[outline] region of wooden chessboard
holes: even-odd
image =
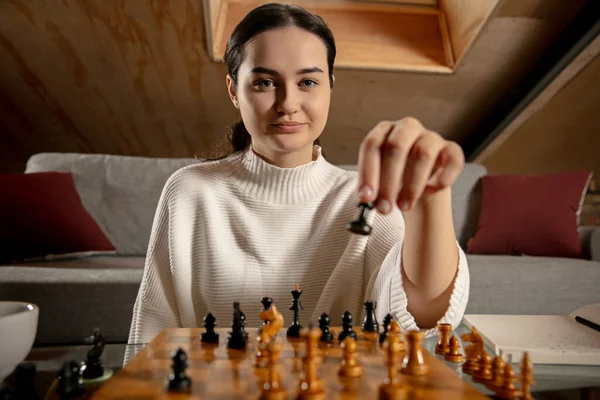
[[[247,351],[227,349],[227,329],[216,329],[220,336],[220,344],[205,344],[200,341],[201,328],[188,329],[170,329],[163,331],[117,373],[93,394],[93,399],[173,399],[177,398],[244,399],[256,399],[260,396],[262,383],[267,377],[267,368],[260,369],[254,368],[257,329],[247,329],[250,338]],[[337,374],[343,351],[336,340],[330,345],[320,344],[323,359],[317,374],[323,381],[328,399],[377,399],[379,386],[386,378],[385,356],[378,343],[364,338],[358,331],[358,360],[365,370],[360,378],[340,378]],[[407,385],[407,399],[487,399],[441,360],[425,351],[425,361],[431,367],[429,374],[421,378],[401,375],[399,381]],[[283,346],[278,367],[288,399],[295,399],[302,370],[302,360],[305,345],[302,339],[285,339],[285,330],[281,331]],[[187,352],[189,368],[185,370],[192,381],[191,395],[169,393],[163,383],[171,372],[172,354],[180,348]],[[337,334],[341,329],[332,327],[331,332]]]

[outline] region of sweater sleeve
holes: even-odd
[[[376,217],[373,224],[373,232],[366,250],[365,268],[366,297],[377,301],[377,317],[381,322],[387,313],[391,314],[404,331],[413,330],[420,330],[407,308],[407,298],[403,286],[402,276],[400,267],[402,262],[402,248],[404,237],[404,221],[399,211],[396,216]],[[450,323],[454,329],[459,325],[465,312],[469,296],[470,278],[465,254],[457,241],[457,246],[459,254],[458,270],[455,278],[448,308],[438,323]],[[432,328],[424,331],[427,337],[437,333],[437,328]]]
[[[170,220],[169,215],[169,200],[173,191],[172,179],[165,186],[161,195],[153,223],[142,280],[133,310],[133,314],[128,343],[133,344],[148,343],[165,328],[171,328],[180,326],[171,272],[169,237]]]

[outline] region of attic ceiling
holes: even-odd
[[[212,59],[207,43],[205,5],[202,0],[140,1],[98,0],[63,0],[50,6],[43,0],[20,1],[0,1],[0,168],[0,172],[20,172],[29,156],[39,152],[80,152],[162,157],[193,157],[223,141],[224,128],[239,118],[226,93],[224,65]],[[332,163],[356,163],[358,146],[366,133],[380,120],[413,116],[421,120],[425,126],[462,144],[474,129],[527,72],[584,4],[585,0],[504,0],[470,46],[464,58],[450,74],[340,67],[337,71],[328,123],[322,137],[325,154]]]

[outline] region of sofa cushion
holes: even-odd
[[[18,261],[49,256],[72,256],[76,253],[105,252],[114,252],[115,248],[83,206],[70,173],[66,172],[42,172],[30,174],[0,174],[0,186],[2,190],[0,201],[0,262]]]
[[[566,315],[583,305],[600,302],[600,292],[597,287],[600,280],[600,262],[572,258],[493,255],[467,255],[471,282],[469,303],[466,310],[466,314],[541,314]]]
[[[482,178],[481,212],[479,217],[477,231],[467,250],[468,254],[496,254],[515,255],[524,254],[536,256],[583,258],[581,242],[577,229],[578,214],[591,176],[591,171],[565,171],[551,174],[529,175],[489,175]]]
[[[45,171],[68,171],[72,173],[76,187],[84,206],[94,218],[116,248],[119,255],[145,255],[147,248],[155,212],[163,187],[170,175],[180,168],[198,162],[195,158],[178,159],[67,153],[41,153],[33,156],[27,162],[26,173]]]
[[[0,301],[26,301],[38,305],[40,311],[37,336],[35,341],[36,345],[78,343],[83,345],[83,339],[93,333],[94,328],[98,327],[109,342],[126,343],[135,301],[142,277],[144,265],[144,257],[121,257],[99,256],[79,259],[0,266]]]
[[[452,186],[452,210],[453,222],[457,239],[462,248],[466,249],[468,240],[474,235],[476,231],[479,214],[481,198],[481,178],[487,174],[487,169],[481,165],[473,163],[466,163],[460,174]]]

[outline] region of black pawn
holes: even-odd
[[[172,358],[173,362],[171,367],[173,371],[165,381],[165,385],[170,392],[189,392],[191,389],[191,379],[186,375],[185,371],[188,367],[187,362],[187,354],[180,347]]]
[[[360,209],[360,213],[358,218],[348,223],[347,226],[348,230],[356,234],[365,235],[370,235],[372,228],[371,226],[367,224],[365,215],[368,208],[370,210],[374,208],[374,203],[360,203],[359,205]]]
[[[231,330],[229,333],[228,344],[227,343],[228,348],[233,349],[245,349],[247,344],[248,339],[247,334],[244,328],[245,320],[245,316],[241,311],[239,302],[234,302],[234,312],[232,325]]]
[[[325,342],[332,342],[333,340],[333,335],[329,330],[330,322],[330,318],[327,313],[323,312],[320,316],[318,320],[319,326],[322,332],[322,334],[320,338],[320,341]]]
[[[219,336],[216,332],[215,334],[216,318],[210,313],[204,317],[203,322],[204,320],[203,327],[205,328],[205,332],[201,334],[201,342],[206,343],[219,343]]]
[[[40,398],[35,389],[35,385],[36,367],[34,363],[20,363],[15,370],[15,381],[14,400],[39,400]]]
[[[361,328],[363,332],[379,332],[379,325],[375,314],[375,310],[377,306],[377,301],[364,301],[365,312],[365,316]]]
[[[388,313],[385,317],[383,323],[383,330],[380,334],[379,339],[379,343],[382,344],[384,343],[387,335],[387,332],[389,325],[393,319],[392,315]]]
[[[352,315],[349,311],[345,311],[342,317],[342,330],[339,334],[338,337],[339,342],[341,342],[348,336],[357,341],[357,335],[355,331],[353,331],[352,324]]]
[[[262,298],[261,302],[263,306],[263,311],[269,311],[273,302],[273,299],[267,295],[266,296]],[[259,334],[263,325],[264,326],[268,324],[270,322],[266,320],[264,322],[263,320],[261,327],[259,327]]]
[[[302,289],[300,291],[297,284],[295,288],[296,289],[291,292],[293,297],[292,305],[289,309],[294,311],[293,316],[293,322],[289,327],[287,331],[287,337],[299,338],[302,327],[299,322],[299,311],[303,309],[300,299],[302,293]]]
[[[74,361],[64,363],[59,374],[59,382],[57,390],[61,400],[66,400],[75,398],[83,395],[83,385],[80,366]]]

